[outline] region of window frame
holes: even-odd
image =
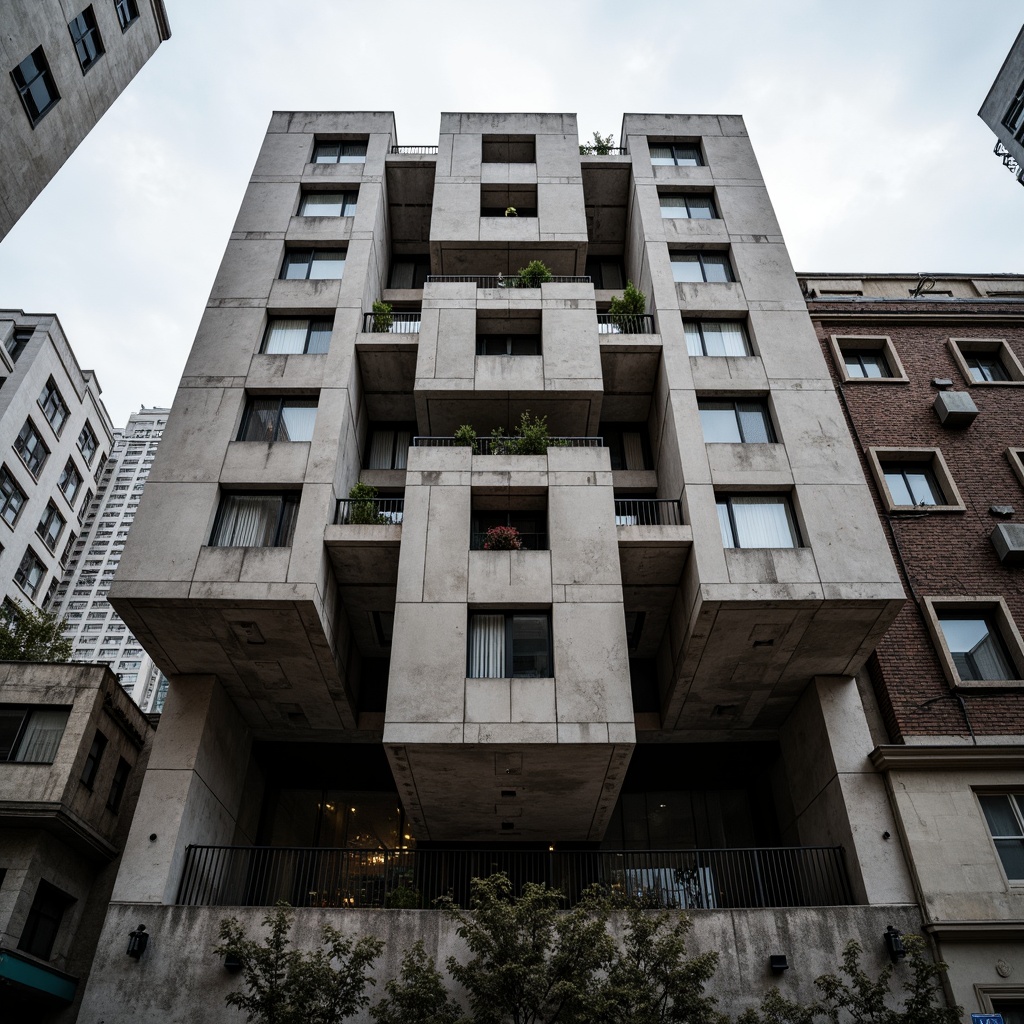
[[[137,5],[136,0],[114,0],[114,5],[118,20],[122,33],[126,32],[131,25],[138,21],[140,16]]]
[[[682,319],[684,337],[687,347],[687,351],[690,358],[757,358],[752,344],[746,320],[739,318],[734,319],[724,318],[689,318],[684,315]],[[735,324],[739,326],[746,351],[744,355],[712,354],[708,352],[704,329],[704,324],[722,324],[724,323]],[[694,325],[699,339],[702,352],[698,355],[690,351],[690,338],[687,328],[688,323]]]
[[[31,328],[19,328],[15,327],[7,338],[4,343],[4,347],[12,363],[16,364],[18,360],[31,341],[35,330]]]
[[[1004,339],[990,338],[950,338],[947,343],[947,347],[953,359],[969,387],[1008,387],[1024,385],[1024,367],[1013,350]],[[997,357],[1009,379],[993,381],[975,379],[971,371],[969,357],[971,353],[997,353]]]
[[[333,332],[334,322],[333,317],[301,316],[294,317],[284,316],[270,316],[260,345],[260,354],[275,356],[306,355],[324,355],[330,350],[330,336]],[[274,325],[289,321],[306,321],[306,334],[303,348],[301,352],[268,351],[267,346],[272,334]],[[328,336],[327,348],[322,351],[309,352],[310,344],[315,332],[322,332],[324,323],[329,325],[327,332]],[[317,329],[314,325],[322,325]]]
[[[101,730],[97,729],[95,733],[86,758],[80,778],[80,783],[86,787],[89,791],[93,791],[105,750],[109,741],[107,737]]]
[[[1001,125],[1009,131],[1014,139],[1019,142],[1024,142],[1024,80],[1022,80],[1003,116],[1000,121]]]
[[[14,528],[27,502],[27,496],[15,477],[6,464],[0,464],[0,518],[10,529]],[[11,499],[15,494],[20,495],[20,499],[12,519],[7,519],[7,512],[11,505]],[[7,492],[6,486],[9,482],[11,494]]]
[[[118,815],[125,793],[133,765],[120,755],[112,777],[105,808]]]
[[[540,333],[532,334],[512,334],[508,335],[494,334],[476,334],[476,356],[506,358],[539,357],[543,355],[542,348],[542,337]],[[490,344],[500,341],[505,343],[506,349],[505,353],[481,351]],[[512,351],[516,344],[522,340],[526,347],[535,348],[535,351],[523,352]]]
[[[67,525],[67,520],[61,513],[53,500],[49,499],[40,518],[35,531],[37,535],[51,554],[56,554],[58,543]],[[52,524],[58,520],[60,524],[56,532],[52,533]]]
[[[659,191],[658,196],[662,220],[686,219],[691,220],[721,220],[713,191],[697,191],[679,192]],[[690,210],[690,198],[695,199],[706,200],[710,208],[710,215],[706,217],[694,217]],[[684,199],[684,206],[665,206],[664,199]],[[665,210],[684,209],[686,214],[667,214]]]
[[[778,439],[768,398],[758,395],[740,397],[703,395],[698,397],[698,411],[706,444],[778,444]],[[709,403],[731,405],[740,440],[722,442],[708,439],[703,417],[699,414],[705,411],[704,406]],[[744,426],[738,406],[742,403],[757,404],[762,415],[767,441],[748,441],[744,436]]]
[[[1024,447],[1009,446],[1005,451],[1007,459],[1013,472],[1021,486],[1024,487]]]
[[[912,512],[917,514],[936,512],[966,512],[966,506],[940,448],[922,448],[869,446],[864,451],[882,503],[887,512]],[[943,503],[932,505],[914,505],[896,504],[885,476],[885,466],[899,463],[922,466],[927,465],[944,499]]]
[[[910,383],[908,376],[889,335],[839,335],[833,334],[828,337],[834,363],[842,383],[866,384],[876,384]],[[847,351],[865,352],[874,351],[880,352],[886,363],[890,375],[885,377],[855,376],[850,374],[846,365],[845,356]]]
[[[34,602],[47,574],[47,567],[45,562],[37,555],[32,546],[28,544],[14,575],[14,581],[25,594]],[[23,571],[28,560],[32,558],[41,570],[35,586],[29,591],[26,586],[30,579],[29,573],[25,573],[25,583],[19,577]]]
[[[83,75],[96,65],[106,52],[91,3],[81,10],[68,24],[68,29]],[[83,47],[87,54],[83,57]]]
[[[417,433],[417,425],[411,421],[371,421],[367,430],[363,468],[369,471],[405,471],[408,464],[408,451],[412,446],[412,441]],[[394,435],[392,439],[390,465],[385,467],[371,465],[373,450],[374,434],[389,432]],[[401,451],[400,438],[402,434],[409,434],[409,446],[405,449],[406,455],[403,465],[395,465],[397,455]]]
[[[332,165],[352,163],[365,163],[366,159],[369,139],[332,139],[320,137],[314,137],[309,163]],[[330,147],[337,146],[339,151],[336,159],[319,159],[321,147]],[[342,151],[347,147],[357,147],[362,146],[363,154],[346,154]]]
[[[782,504],[786,512],[786,516],[790,531],[792,543],[784,546],[762,547],[747,546],[740,544],[726,544],[727,537],[722,535],[723,549],[727,550],[794,550],[804,547],[800,526],[791,493],[778,491],[767,492],[753,491],[744,492],[715,492],[715,502],[721,528],[721,514],[718,510],[719,506],[726,505],[731,535],[734,542],[739,539],[733,506],[734,500],[738,498],[764,498],[767,502]]]
[[[652,166],[697,167],[706,166],[703,150],[699,139],[692,142],[683,142],[676,140],[671,141],[648,135],[647,139],[648,149],[648,155]],[[652,142],[656,147],[669,148],[672,152],[671,158],[667,160],[661,157],[656,158],[650,154]],[[676,148],[693,150],[696,154],[696,162],[680,162],[680,158],[676,152]]]
[[[280,270],[279,280],[286,281],[339,281],[343,279],[348,250],[344,248],[286,248]],[[327,263],[338,263],[340,256],[341,272],[338,277],[315,277],[311,276],[314,266],[320,261]],[[305,269],[305,276],[301,277],[287,276],[289,267],[302,265],[298,262],[290,262],[295,258],[306,254]]]
[[[5,758],[0,758],[0,764],[50,765],[54,763],[67,728],[71,708],[66,705],[36,705],[12,703],[13,704],[0,703],[0,710],[7,711],[20,711],[22,715],[21,722]],[[19,759],[17,755],[24,739],[32,714],[41,711],[64,711],[65,719],[61,734],[54,748],[54,758],[48,761],[32,761]],[[11,607],[16,614],[21,614],[13,603]],[[4,603],[4,609],[6,613],[9,598]]]
[[[61,438],[62,432],[70,418],[70,411],[54,379],[50,376],[40,394],[37,403],[44,417],[57,437]],[[58,425],[54,424],[55,414],[63,412]]]
[[[981,817],[1006,882],[1013,887],[1024,887],[1024,869],[1019,877],[1010,875],[998,844],[999,840],[1017,840],[1024,849],[1024,789],[990,789],[986,787],[973,790]],[[1012,814],[1020,831],[1017,835],[995,835],[982,802],[983,798],[1002,797],[1007,799]]]
[[[53,957],[53,951],[68,909],[78,900],[40,877],[32,904],[19,937],[17,948],[37,958],[49,962]],[[52,924],[52,934],[40,943],[37,938],[41,927],[48,923]],[[42,905],[44,898],[53,902],[44,911]],[[59,904],[59,912],[52,909]]]
[[[299,407],[314,408],[313,430],[315,430],[315,420],[319,395],[289,395],[285,396],[250,394],[247,397],[236,442],[245,443],[311,443],[313,434],[308,438],[294,439],[288,438],[281,441],[280,434],[285,407],[293,404]],[[273,430],[270,438],[252,438],[246,437],[258,413],[254,406],[256,402],[268,402],[275,401],[277,406],[274,416]]]
[[[296,216],[302,218],[323,218],[330,219],[355,216],[357,211],[359,188],[339,190],[332,189],[328,190],[305,188],[301,190]],[[341,196],[340,210],[337,214],[309,213],[305,211],[307,201],[313,196]],[[351,207],[351,213],[346,211]]]
[[[554,678],[554,659],[551,609],[501,608],[472,608],[468,610],[467,630],[466,679],[513,679],[518,678],[545,679]],[[514,666],[514,623],[516,616],[544,617],[547,630],[547,665],[550,675],[517,675],[507,671]],[[504,627],[504,644],[503,665],[507,673],[500,676],[472,676],[471,653],[472,649],[473,621],[477,615],[503,615],[505,620]]]
[[[208,544],[209,547],[228,548],[234,547],[260,549],[291,548],[302,494],[300,489],[294,490],[222,490]],[[273,543],[265,545],[233,545],[217,543],[217,537],[222,525],[228,500],[238,497],[275,497],[280,499],[274,529]],[[285,515],[290,507],[292,516]]]
[[[736,274],[728,250],[694,249],[696,250],[670,250],[669,255],[673,270],[673,283],[677,285],[684,284],[706,284],[719,285],[736,283]],[[708,281],[705,258],[710,256],[724,257],[724,262],[720,264],[714,263],[715,266],[724,266],[726,270],[726,281]],[[676,278],[674,265],[688,265],[694,263],[701,268],[702,281],[693,281]],[[675,257],[687,257],[679,260]]]
[[[968,597],[923,596],[922,611],[944,674],[952,687],[966,690],[1005,689],[1024,689],[1024,643],[1003,597],[995,595]],[[944,612],[990,619],[1007,657],[1019,678],[1007,680],[974,680],[961,678],[941,625],[941,617]]]
[[[61,96],[56,86],[55,80],[45,55],[44,47],[40,45],[15,66],[10,73],[26,114],[33,129],[60,100]],[[41,78],[49,96],[49,101],[44,107],[38,108],[31,92],[32,86]],[[31,60],[37,72],[31,79],[27,79],[22,69],[24,64]]]
[[[38,479],[51,453],[49,448],[44,441],[29,415],[14,442],[14,449],[34,480]],[[42,457],[35,469],[24,453],[28,448],[28,441],[33,435],[38,447],[43,452]],[[30,453],[34,458],[37,449],[34,445]]]
[[[88,420],[86,420],[79,434],[76,444],[79,451],[85,461],[87,466],[91,468],[93,460],[99,448],[99,442],[97,437]],[[88,440],[91,439],[92,445],[88,452],[85,450],[89,447]],[[87,439],[84,445],[83,438]]]

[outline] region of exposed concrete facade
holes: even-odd
[[[6,4],[0,48],[0,92],[0,136],[4,141],[5,172],[0,180],[0,240],[8,232],[163,41],[171,36],[163,0],[128,0],[117,6],[112,1],[83,6],[63,0],[47,0],[29,5]],[[59,98],[40,112],[23,104],[14,71],[41,47],[50,76],[47,87],[51,96],[54,89]],[[90,10],[103,52],[82,67],[68,24]],[[122,30],[118,9],[136,14]]]
[[[1024,185],[1024,27],[1022,27],[979,111],[979,116],[991,129],[998,139],[994,152],[1003,159],[1004,164],[1013,172],[1020,183]]]

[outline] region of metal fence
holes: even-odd
[[[678,500],[670,499],[614,499],[616,526],[651,525],[681,525],[683,521],[681,507]]]
[[[500,274],[496,275],[427,275],[426,283],[474,283],[480,288],[515,288],[536,287],[540,286],[527,281],[523,281],[517,274],[507,276]],[[552,276],[546,283],[565,283],[588,284],[592,281],[591,276]]]
[[[375,498],[371,499],[338,499],[334,523],[338,525],[400,525],[403,519],[404,509],[404,498]]]
[[[597,152],[581,153],[580,155],[596,156],[617,155],[628,155],[626,147],[602,147],[602,152]]]
[[[389,151],[393,154],[430,155],[434,155],[438,153],[438,145],[414,145],[408,146],[392,145]]]
[[[560,889],[566,906],[574,906],[586,888],[597,884],[648,907],[707,909],[836,906],[853,903],[841,847],[756,848],[695,850],[574,852],[503,850],[364,850],[281,847],[188,846],[176,903],[191,906],[271,906],[281,899],[294,906],[351,908],[414,907],[429,909],[437,898],[450,895],[459,906],[469,906],[470,880],[505,871],[517,892],[529,881]]]
[[[421,324],[421,312],[368,313],[364,314],[363,333],[387,333],[406,334],[419,333]]]
[[[532,532],[516,531],[521,544],[521,550],[539,551],[548,549],[548,537],[546,532]],[[488,535],[486,531],[471,533],[470,550],[486,550],[485,546],[488,540]]]
[[[623,314],[597,313],[598,334],[642,334],[649,335],[655,333],[653,315],[647,314],[638,315],[634,314]]]
[[[479,437],[471,444],[451,436],[415,436],[412,441],[413,447],[472,447],[475,454],[518,454],[514,451],[515,445],[523,438],[512,436],[499,438]],[[549,447],[595,448],[604,446],[603,437],[581,437],[556,436],[548,438]]]

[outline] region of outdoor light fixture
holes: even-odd
[[[779,975],[789,969],[788,959],[786,954],[777,954],[769,956],[769,965],[773,974]]]
[[[242,969],[243,965],[240,957],[235,953],[229,952],[225,955],[224,962],[224,969],[230,974],[238,974]]]
[[[887,952],[893,965],[897,963],[906,957],[907,952],[902,940],[902,935],[898,929],[891,925],[889,925],[883,934],[883,938]]]
[[[129,939],[127,951],[127,955],[137,961],[141,958],[147,947],[149,936],[146,932],[146,928],[144,924],[140,924],[134,931],[129,932]]]

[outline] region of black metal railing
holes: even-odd
[[[653,314],[623,314],[597,313],[598,334],[655,334]]]
[[[406,334],[419,333],[421,324],[421,314],[418,310],[414,312],[369,313],[364,314],[363,333],[387,333]]]
[[[396,154],[427,155],[434,155],[438,153],[439,145],[414,145],[408,146],[392,145],[389,153]]]
[[[614,499],[615,520],[617,526],[649,525],[683,525],[683,519],[680,502],[674,499],[618,499]]]
[[[294,906],[373,908],[396,906],[430,908],[438,897],[449,895],[462,907],[469,905],[470,879],[505,871],[518,892],[526,882],[542,883],[561,890],[566,907],[574,905],[589,886],[599,884],[650,907],[705,909],[838,906],[853,902],[841,847],[808,847],[643,851],[598,851],[578,852],[499,850],[367,850],[279,847],[188,846],[176,903],[191,906],[272,906],[282,899]]]
[[[427,275],[426,283],[474,283],[480,288],[515,288],[536,287],[540,286],[523,280],[516,274],[506,276],[498,273],[498,275]],[[551,277],[546,283],[566,283],[587,284],[591,283],[591,277],[586,275],[580,276],[556,276]]]
[[[479,437],[471,444],[451,436],[415,436],[412,441],[413,447],[472,447],[475,454],[515,454],[514,448],[516,443],[522,439],[516,436],[498,438],[486,437]],[[586,448],[603,447],[604,441],[602,437],[584,437],[557,436],[548,438],[549,447],[559,447]]]
[[[334,521],[335,525],[400,525],[403,519],[404,509],[404,498],[375,498],[371,499],[338,499]]]
[[[579,155],[594,156],[623,155],[628,155],[626,147],[602,147],[602,152],[592,152],[582,153]]]
[[[548,537],[546,532],[531,532],[517,531],[521,546],[520,550],[528,550],[539,551],[548,549]],[[486,532],[471,532],[470,550],[487,550],[488,537]]]

